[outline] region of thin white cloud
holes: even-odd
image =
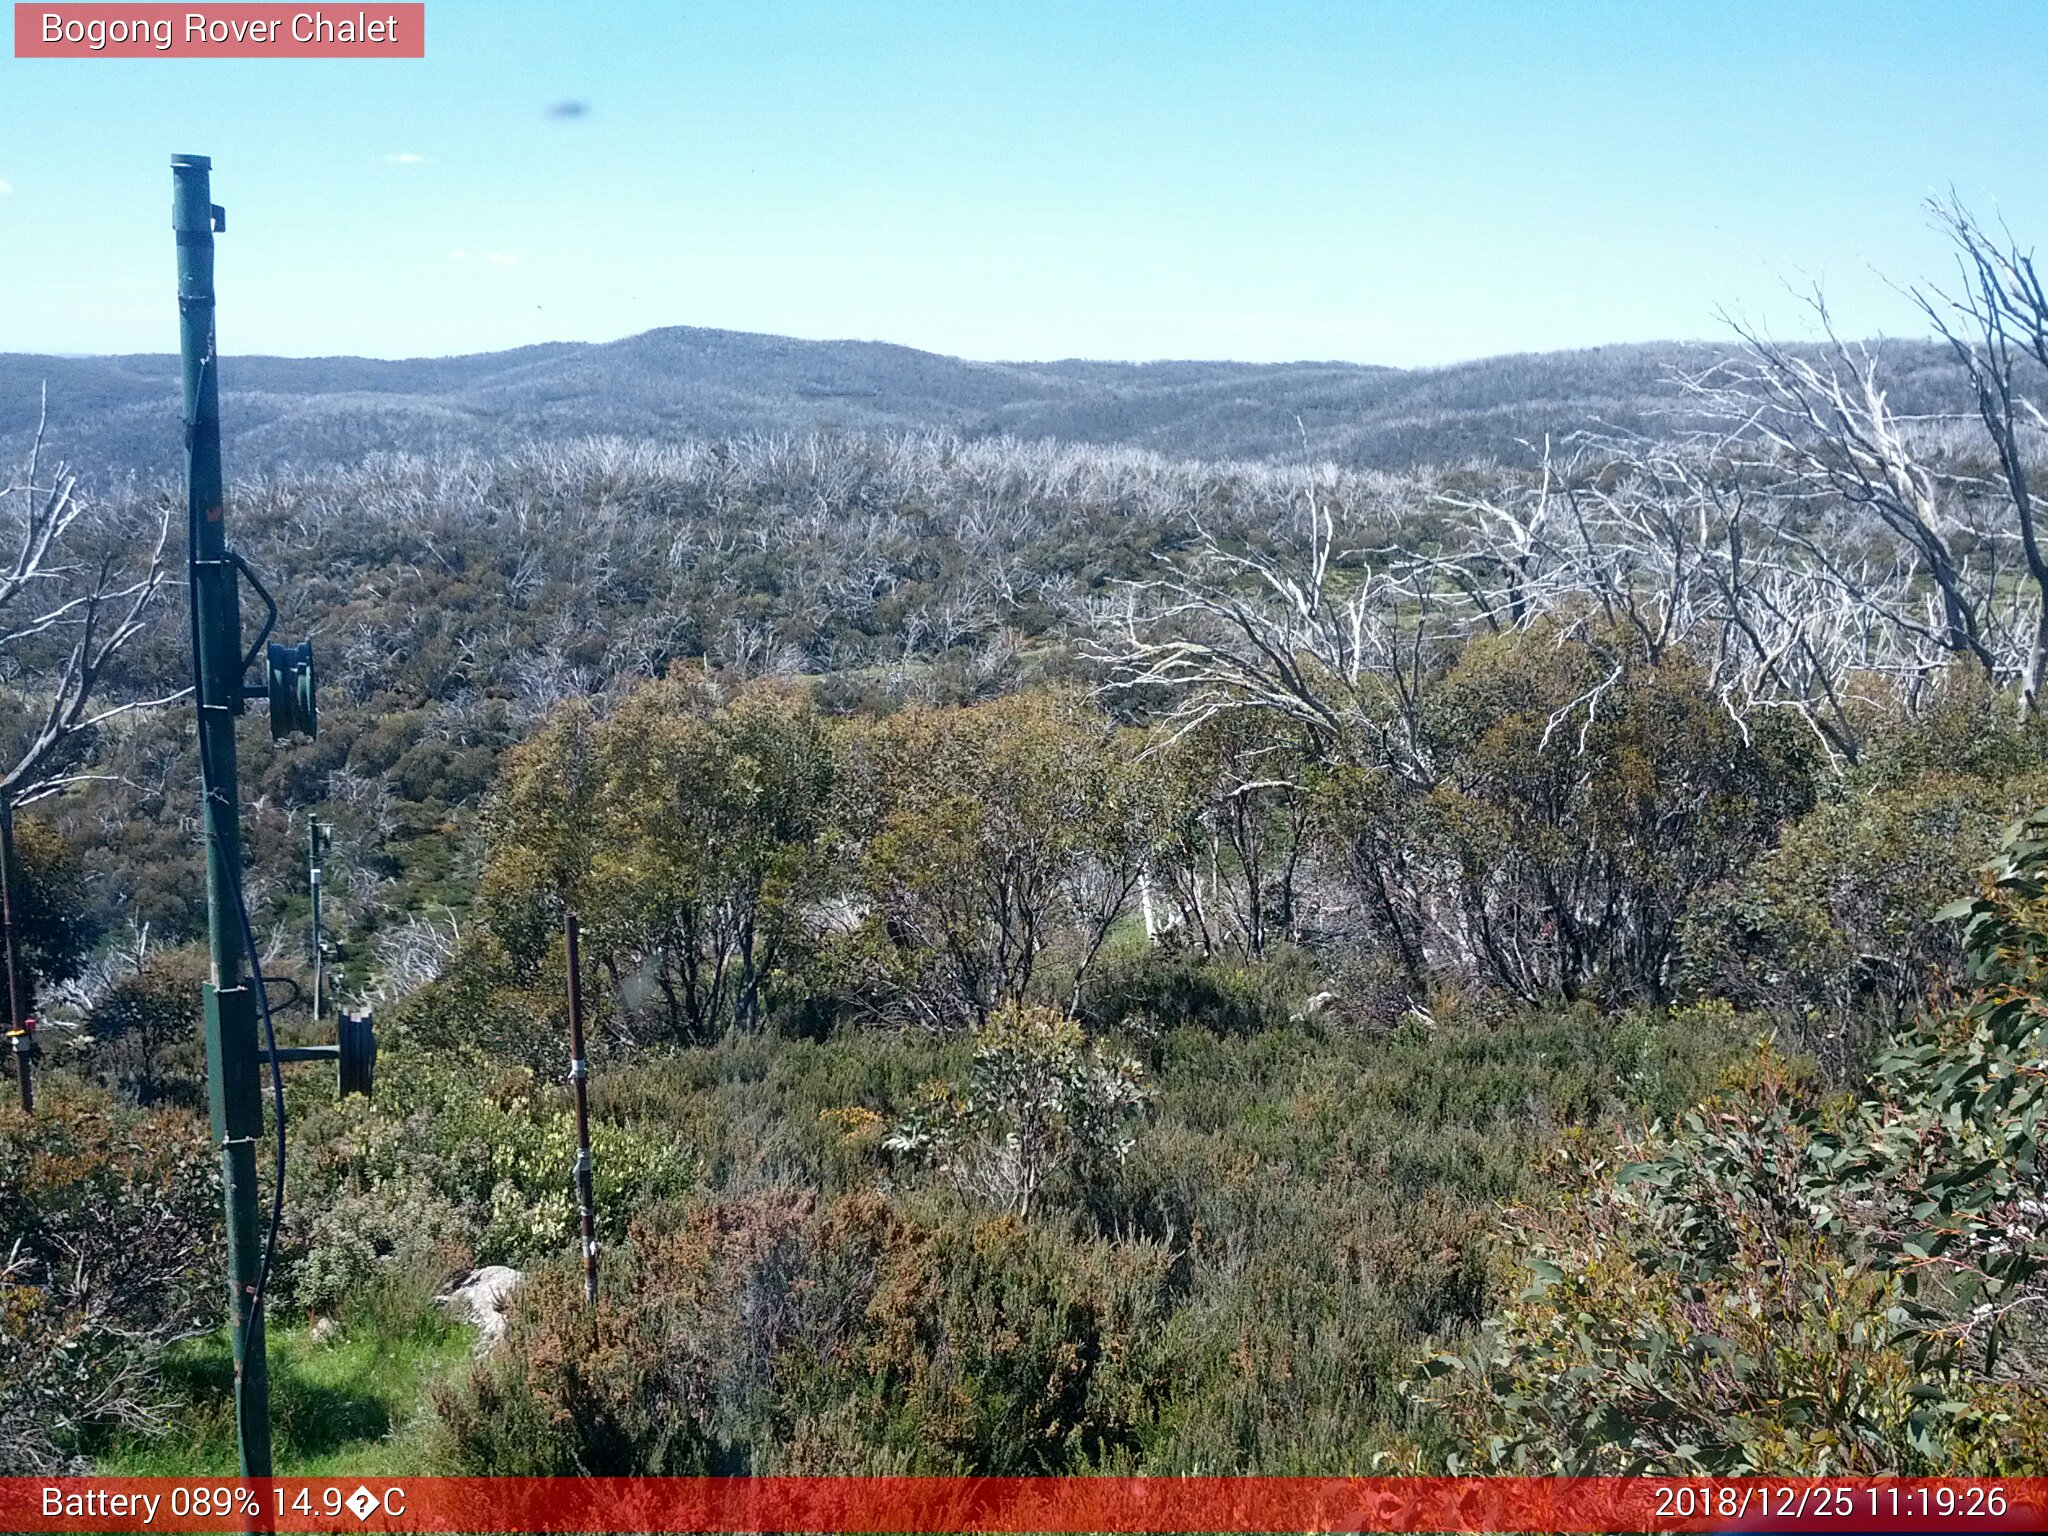
[[[407,151],[390,154],[383,157],[384,162],[388,164],[406,166],[432,163],[430,157]]]
[[[14,188],[12,184],[4,180],[0,180],[0,197],[14,192]]]

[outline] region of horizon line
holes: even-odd
[[[554,348],[605,348],[668,332],[689,332],[798,343],[808,346],[845,346],[886,348],[974,366],[1022,368],[1082,364],[1135,368],[1199,365],[1270,369],[1326,367],[1413,374],[1440,371],[1506,359],[1659,348],[1733,348],[1741,346],[1739,338],[1717,341],[1702,337],[1594,342],[1571,346],[1481,353],[1440,362],[1408,365],[1368,362],[1338,357],[1303,357],[1265,361],[1231,357],[1171,356],[1124,358],[1076,354],[1031,358],[978,358],[884,339],[847,336],[809,336],[717,326],[676,324],[655,326],[602,340],[552,339],[470,351],[392,355],[346,352],[221,351],[223,359],[306,362],[347,361],[400,364],[460,361]],[[5,351],[0,358],[100,361],[128,358],[176,358],[175,350],[153,351],[61,352]],[[1868,337],[1843,339],[1851,344],[1874,345],[1903,342],[1933,344],[1935,336],[1899,336],[1880,333]],[[1797,347],[1820,338],[1787,341]]]

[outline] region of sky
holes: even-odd
[[[1800,335],[1798,290],[1821,282],[1845,331],[1917,335],[1914,312],[1892,285],[1951,271],[1921,204],[1949,188],[2026,240],[2048,240],[2048,6],[2033,0],[1739,3],[1222,0],[428,0],[426,57],[421,60],[0,60],[0,351],[91,353],[175,350],[168,157],[209,153],[230,223],[219,250],[221,344],[227,354],[422,356],[624,336],[665,324],[890,341],[977,359],[1312,358],[1416,366],[1505,353],[1723,333],[1722,312]]]

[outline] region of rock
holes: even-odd
[[[465,1321],[472,1322],[479,1332],[474,1352],[480,1355],[488,1353],[503,1340],[507,1324],[505,1308],[512,1292],[524,1278],[522,1272],[507,1266],[493,1265],[474,1270],[458,1284],[436,1299],[437,1303],[449,1308]]]
[[[311,1343],[317,1346],[328,1343],[340,1334],[341,1328],[337,1320],[331,1317],[322,1317],[313,1321],[309,1329],[308,1336]]]
[[[1324,989],[1307,999],[1300,1010],[1291,1015],[1291,1022],[1303,1022],[1316,1017],[1328,1010],[1330,1006],[1339,1000],[1336,992]]]

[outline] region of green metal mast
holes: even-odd
[[[203,779],[211,977],[204,990],[205,1031],[213,1133],[220,1145],[228,1248],[230,1316],[235,1366],[235,1411],[243,1476],[269,1476],[273,1466],[264,1329],[258,1286],[263,1254],[257,1219],[257,1142],[263,1131],[257,1001],[245,972],[239,896],[240,844],[235,725],[243,703],[243,663],[237,571],[226,540],[215,327],[214,232],[224,228],[224,212],[210,200],[210,161],[206,156],[173,156],[191,579],[190,603],[197,671],[196,698]]]

